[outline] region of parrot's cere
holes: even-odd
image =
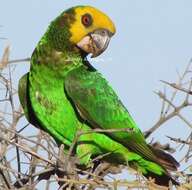
[[[89,6],[76,6],[65,11],[54,20],[53,20],[45,33],[37,45],[31,57],[31,67],[29,72],[20,79],[19,86],[19,97],[25,113],[25,115],[29,122],[48,133],[55,139],[58,144],[64,144],[66,151],[69,149],[78,131],[90,131],[96,128],[105,129],[119,129],[119,131],[108,133],[86,133],[80,136],[75,152],[82,165],[88,165],[92,159],[99,155],[110,153],[108,157],[104,157],[105,160],[113,164],[127,164],[142,173],[145,177],[154,179],[158,185],[168,186],[170,180],[174,184],[179,184],[170,176],[170,171],[176,171],[179,164],[172,156],[159,149],[156,149],[147,144],[143,135],[137,125],[112,88],[102,75],[90,64],[86,58],[89,53],[94,57],[98,56],[105,51],[109,44],[111,38],[116,32],[115,26],[109,17],[97,9]]]

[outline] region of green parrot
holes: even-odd
[[[19,97],[26,117],[30,123],[48,133],[55,139],[58,144],[64,144],[65,148],[69,150],[78,131],[85,132],[79,137],[75,153],[80,159],[80,164],[84,165],[88,165],[92,159],[99,155],[110,153],[108,157],[103,157],[109,162],[116,164],[128,164],[140,172],[148,178],[154,178],[156,183],[160,185],[168,186],[170,180],[175,184],[179,184],[171,176],[169,171],[175,171],[179,165],[177,161],[170,155],[159,149],[156,149],[147,144],[142,133],[117,95],[109,84],[97,70],[90,64],[86,58],[88,54],[92,54],[92,58],[98,56],[105,51],[109,44],[111,38],[116,32],[115,26],[109,17],[99,10],[90,6],[76,6],[65,11],[52,21],[46,32],[37,45],[31,57],[31,64],[30,71],[21,78],[19,82]],[[89,132],[94,129],[102,129],[107,131],[105,132]],[[112,132],[106,132],[111,129],[115,130]]]

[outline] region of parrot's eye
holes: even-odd
[[[87,27],[91,26],[92,22],[93,22],[92,17],[90,14],[85,14],[84,16],[83,14],[81,21],[83,25]]]

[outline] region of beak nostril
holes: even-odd
[[[105,36],[108,35],[110,37],[112,37],[114,34],[108,30],[104,29],[106,30],[102,30],[101,33],[101,35]]]
[[[102,30],[102,34],[105,35],[106,34],[106,30]]]

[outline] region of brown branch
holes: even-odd
[[[7,66],[9,58],[10,51],[10,47],[8,46],[7,46],[4,51],[2,58],[0,61],[0,70],[5,68]]]
[[[30,58],[26,58],[22,59],[17,59],[8,61],[9,64],[17,63],[24,62],[30,62]]]
[[[183,140],[179,138],[175,138],[173,137],[167,136],[170,140],[175,142],[178,143],[188,145],[192,145],[192,141],[187,142],[186,140]]]
[[[11,189],[11,187],[6,177],[1,169],[0,170],[0,174],[2,177],[7,187],[7,189]]]
[[[179,85],[178,85],[175,83],[170,83],[166,81],[161,80],[161,82],[167,85],[169,85],[169,86],[178,90],[186,93],[192,95],[192,91],[189,90],[185,88],[183,88]]]
[[[61,181],[69,183],[81,185],[85,184],[89,184],[94,186],[95,187],[105,188],[108,187],[124,187],[132,189],[139,188],[148,188],[152,190],[168,190],[168,188],[166,187],[159,186],[155,184],[153,183],[155,182],[150,182],[142,184],[137,181],[118,181],[116,180],[112,182],[98,181],[81,179],[78,181],[71,179],[65,179],[55,178],[59,181]]]
[[[162,113],[159,119],[153,127],[152,127],[143,134],[145,134],[145,138],[147,138],[155,131],[161,126],[172,118],[176,116],[178,117],[191,128],[192,128],[192,124],[180,114],[181,110],[182,110],[187,107],[190,106],[192,106],[192,103],[190,103],[185,99],[179,106],[175,106],[172,101],[168,100],[165,95],[162,92],[158,91],[160,92],[155,92],[163,101],[164,102],[169,103],[167,104],[173,108],[173,111],[169,113],[167,112],[166,111],[166,115],[162,115]]]
[[[29,148],[19,144],[15,142],[11,141],[6,138],[2,137],[0,137],[1,142],[2,140],[8,142],[8,143],[18,147],[19,148],[25,152],[37,158],[38,159],[43,161],[51,165],[56,165],[51,161],[42,157],[33,151],[29,149]]]
[[[44,149],[45,151],[50,152],[51,155],[52,153],[52,157],[53,156],[57,159],[58,159],[57,155],[51,152],[44,146],[37,141],[33,140],[29,139],[31,138],[25,137],[22,135],[11,129],[4,127],[3,128],[0,124],[0,129],[3,131],[7,131],[11,133],[13,133],[13,138],[9,138],[12,140],[16,137],[15,136],[19,137],[30,142],[34,144],[36,144]]]

